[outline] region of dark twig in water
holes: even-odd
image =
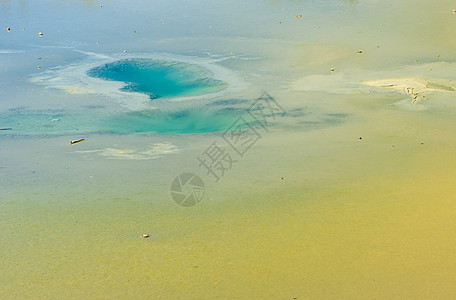
[[[70,145],[76,144],[86,140],[87,139],[80,139],[78,140],[74,140],[70,141]]]

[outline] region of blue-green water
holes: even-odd
[[[0,114],[0,130],[0,134],[23,135],[56,135],[78,133],[103,133],[124,134],[147,133],[170,134],[181,134],[215,132],[223,132],[244,110],[232,110],[234,111],[203,109],[187,109],[173,112],[156,110],[144,111],[135,111],[112,114],[103,112],[99,110],[75,111],[71,112],[46,110],[38,111],[16,110]]]
[[[190,107],[186,104],[181,107],[162,103],[163,109],[115,112],[105,106],[81,109],[29,109],[21,107],[0,113],[0,135],[56,135],[78,133],[102,133],[123,134],[142,133],[175,134],[218,132],[224,131],[233,122],[240,112],[235,109],[228,111],[223,107],[215,107],[210,104],[195,104]],[[151,99],[201,95],[216,92],[226,88],[228,84],[215,78],[211,71],[201,66],[182,62],[159,59],[137,58],[129,58],[98,66],[87,71],[90,77],[111,81],[118,81],[124,83],[123,91],[132,92],[137,92],[148,95]],[[128,93],[124,99],[128,103]]]
[[[109,63],[92,69],[87,72],[89,76],[106,80],[123,82],[126,84],[122,89],[123,91],[136,92],[142,93],[148,95],[151,99],[186,96],[192,96],[216,92],[226,88],[227,84],[220,80],[214,78],[213,73],[207,69],[201,66],[180,62],[157,59],[131,58]]]

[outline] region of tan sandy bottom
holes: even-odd
[[[177,155],[135,164],[119,160],[102,160],[105,174],[94,185],[97,175],[89,168],[92,163],[70,153],[75,165],[83,164],[74,182],[68,181],[61,188],[32,184],[5,191],[8,200],[1,211],[1,266],[2,297],[20,299],[42,298],[53,299],[73,298],[77,299],[248,299],[449,299],[456,295],[453,279],[456,271],[455,217],[456,167],[454,139],[451,134],[455,123],[449,118],[391,108],[364,115],[360,119],[335,128],[317,131],[272,132],[253,148],[228,175],[215,185],[191,160],[216,138],[212,136],[174,137],[173,143],[179,145],[179,139],[193,140],[195,150],[183,151]],[[205,199],[196,207],[184,209],[173,203],[168,194],[169,181],[181,170],[192,170],[199,173],[207,183]],[[152,235],[147,239],[140,238],[144,232]],[[111,176],[114,171],[126,177]],[[442,128],[437,133],[431,126]]]
[[[226,94],[226,99],[253,99],[264,89],[279,100],[289,116],[263,137],[217,184],[198,167],[197,156],[219,137],[212,135],[163,136],[145,135],[81,135],[47,138],[6,138],[7,130],[0,137],[0,299],[364,299],[456,299],[456,161],[454,57],[454,1],[344,1],[275,1],[227,3],[205,2],[200,5],[174,1],[163,5],[116,1],[99,6],[91,1],[95,13],[72,6],[59,9],[39,2],[40,18],[57,22],[47,30],[33,26],[37,14],[20,0],[21,11],[4,10],[10,23],[2,29],[8,48],[20,49],[26,44],[25,53],[8,54],[1,61],[6,82],[0,90],[2,110],[23,106],[40,109],[81,105],[108,104],[110,100],[69,89],[67,94],[26,84],[31,73],[37,71],[37,57],[43,57],[42,71],[67,64],[74,59],[44,47],[39,52],[31,35],[45,46],[69,45],[103,55],[112,52],[128,55],[153,51],[192,55],[230,57],[218,64],[235,71],[246,80],[246,91]],[[194,208],[182,208],[173,202],[168,191],[171,181],[181,172],[197,172],[207,185],[204,200]],[[81,29],[61,21],[69,14],[81,16]],[[87,139],[70,147],[69,140]],[[142,10],[148,14],[140,18],[135,16]],[[15,15],[34,17],[14,20]],[[18,40],[22,27],[27,27]]]

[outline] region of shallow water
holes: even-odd
[[[450,35],[456,18],[452,1],[420,2],[407,1],[250,1],[189,3],[178,0],[146,4],[140,1],[40,1],[0,1],[0,224],[0,298],[149,299],[291,299],[295,298],[380,299],[452,298],[456,293],[453,281],[455,271],[454,213],[455,147],[454,40]],[[173,61],[192,78],[209,86],[161,95],[145,81],[163,68],[149,62]],[[183,208],[172,200],[169,187],[177,175],[188,172],[197,174],[205,184],[204,198],[195,207]],[[214,142],[232,157],[224,156],[224,174],[217,168],[218,182],[200,160],[214,150]],[[241,129],[250,131],[241,148],[234,149],[236,135],[223,134],[240,120],[246,121]],[[152,69],[130,81],[130,61]],[[249,107],[259,103],[276,109],[263,116]],[[275,101],[256,101],[265,90]],[[127,73],[111,73],[119,64]],[[90,70],[98,70],[96,78],[89,76]],[[70,141],[86,139],[71,146]]]
[[[98,133],[121,134],[149,133],[166,134],[180,134],[214,132],[223,132],[240,115],[240,111],[232,110],[219,110],[215,109],[202,111],[197,107],[193,109],[175,111],[171,110],[166,111],[158,110],[134,111],[114,113],[107,113],[98,107],[87,111],[55,111],[51,110],[41,111],[22,110],[5,112],[0,114],[0,123],[5,134],[17,136],[31,136],[35,135],[42,136],[65,135],[74,133],[83,134]]]

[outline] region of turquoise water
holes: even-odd
[[[181,62],[156,59],[135,58],[121,60],[103,65],[92,69],[87,72],[89,76],[106,80],[123,82],[126,84],[122,89],[123,91],[144,93],[152,99],[185,96],[192,96],[216,92],[225,89],[227,84],[220,80],[214,78],[212,72],[201,66]]]
[[[233,122],[240,112],[236,110],[226,111],[223,107],[200,104],[189,106],[185,104],[180,106],[179,103],[172,105],[165,100],[166,103],[157,104],[161,109],[114,112],[103,105],[97,109],[69,109],[37,109],[20,107],[0,113],[0,135],[54,135],[71,134],[76,132],[86,133],[132,134],[139,133],[176,134],[218,132],[224,131]],[[108,63],[91,69],[86,73],[91,77],[111,81],[116,81],[126,83],[121,91],[136,92],[148,95],[151,99],[201,95],[215,92],[225,89],[229,84],[215,78],[211,71],[199,65],[169,60],[140,58],[130,58]],[[124,100],[128,103],[128,94]]]
[[[221,132],[227,129],[237,116],[244,112],[243,110],[234,110],[228,111],[221,109],[186,109],[177,111],[162,111],[158,110],[142,111],[135,111],[111,114],[98,110],[76,111],[69,112],[65,111],[54,111],[50,110],[42,111],[16,110],[0,114],[0,134],[19,135],[56,135],[77,133],[103,133],[124,134],[147,133],[170,134],[181,134],[215,132]]]

